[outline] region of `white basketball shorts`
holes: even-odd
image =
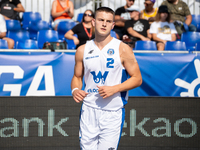
[[[122,130],[125,116],[125,109],[123,108],[116,111],[112,111],[97,109],[87,106],[83,104],[82,107],[80,117],[80,131],[79,129],[80,144],[81,150],[117,150],[118,145],[120,140]]]

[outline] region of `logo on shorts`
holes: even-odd
[[[108,55],[113,55],[114,53],[114,49],[109,49],[107,52]]]
[[[109,148],[107,149],[109,150],[115,150],[115,148],[111,148],[113,147]]]

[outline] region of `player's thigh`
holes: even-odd
[[[84,105],[82,107],[80,118],[80,127],[79,132],[80,142],[80,146],[82,150],[93,150],[97,149],[98,138],[99,130],[96,120],[95,113],[95,109],[91,108],[92,107],[88,107]]]
[[[117,147],[119,143],[123,126],[124,121],[125,113],[124,109],[122,109],[118,111],[117,112],[106,115],[105,119],[101,122],[101,132],[99,138],[99,143],[98,148],[99,150],[110,149],[117,149]]]

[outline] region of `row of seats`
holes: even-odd
[[[176,41],[172,42],[167,42],[165,46],[165,50],[176,51],[187,51],[187,49],[185,43],[186,42],[179,41]],[[24,41],[20,41],[16,43],[16,49],[39,49],[38,45],[38,41],[29,39],[28,39]],[[138,41],[137,40],[136,45],[134,50],[157,50],[156,43],[157,42],[151,41]],[[8,49],[8,45],[6,40],[4,40],[0,39],[0,49]],[[67,44],[67,49],[75,49],[75,45],[69,41]],[[196,43],[194,51],[200,51],[200,43]]]
[[[171,50],[190,51],[200,51],[200,32],[184,32],[181,37],[181,39],[180,41],[168,42],[167,42],[165,46],[165,50]],[[135,46],[135,50],[157,50],[156,43],[157,42],[151,41],[138,41]]]
[[[31,40],[32,39],[36,39],[35,40],[37,39],[37,35],[38,31],[43,30],[47,30],[51,29],[51,28],[48,22],[42,20],[34,22],[30,21],[29,24],[26,29],[22,27],[21,28],[21,23],[17,20],[6,20],[7,31],[9,32],[10,31],[14,31],[25,30],[29,31],[30,35]],[[60,40],[64,40],[64,37],[65,33],[75,26],[77,24],[76,22],[64,21],[65,22],[60,22],[58,25],[57,32],[58,30],[59,38]]]
[[[42,30],[38,31],[37,37],[36,39],[38,40],[30,40],[30,35],[29,31],[25,30],[21,30],[17,31],[8,31],[7,37],[12,38],[15,42],[15,48],[19,48],[19,43],[21,43],[20,45],[26,44],[24,43],[26,42],[24,41],[29,40],[29,44],[34,43],[34,45],[38,45],[38,48],[41,49],[43,48],[43,44],[48,41],[49,42],[55,42],[64,41],[59,39],[59,35],[57,31],[53,30]],[[196,51],[194,50],[200,51],[200,33],[198,32],[186,32],[182,34],[181,41],[169,42],[167,42],[165,49],[166,50],[179,50],[192,51]],[[157,50],[156,43],[157,42],[151,41],[138,41],[136,44],[135,50]],[[75,45],[73,42],[73,40],[69,40],[65,39],[67,43],[67,49],[75,49],[76,46]],[[111,35],[112,37],[116,37],[116,34],[113,32],[115,31],[111,31]],[[32,48],[34,48],[30,46],[30,50]],[[23,49],[22,45],[20,48],[22,48]],[[33,41],[37,41],[36,43]],[[0,46],[0,48],[4,48],[2,47]],[[24,47],[25,49],[28,47]],[[33,47],[36,48],[37,50],[37,47]]]
[[[165,46],[165,50],[170,51],[188,51],[188,48],[187,50],[186,46],[185,42],[179,41],[174,41],[172,42],[168,41]],[[135,45],[134,51],[135,50],[154,50],[158,51],[157,50],[156,42],[152,41],[137,41]],[[200,51],[200,43],[196,43],[195,45],[195,49],[191,50],[194,51]]]
[[[40,30],[38,31],[36,39],[31,39],[30,36],[31,35],[29,31],[21,29],[22,30],[12,31],[8,31],[7,36],[15,41],[15,45],[14,48],[19,49],[42,49],[45,42],[60,42],[64,40],[66,41],[67,45],[67,49],[75,49],[76,47],[76,46],[73,41],[74,40],[70,40],[63,38],[65,39],[61,38],[60,40],[59,36],[58,31],[47,29],[49,30]],[[1,49],[5,49],[6,47],[2,45],[7,44],[1,40],[1,42],[3,42],[0,47]],[[111,30],[111,36],[116,37],[116,35],[113,30],[112,32]],[[30,45],[33,44],[33,46]]]

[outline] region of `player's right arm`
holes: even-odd
[[[72,90],[76,88],[78,89],[74,90],[72,94],[74,99],[77,103],[81,102],[86,97],[88,93],[84,92],[86,91],[81,90],[82,88],[82,82],[84,71],[83,58],[85,45],[83,45],[79,47],[76,52],[75,56],[75,60],[74,73],[71,83],[71,88]]]

